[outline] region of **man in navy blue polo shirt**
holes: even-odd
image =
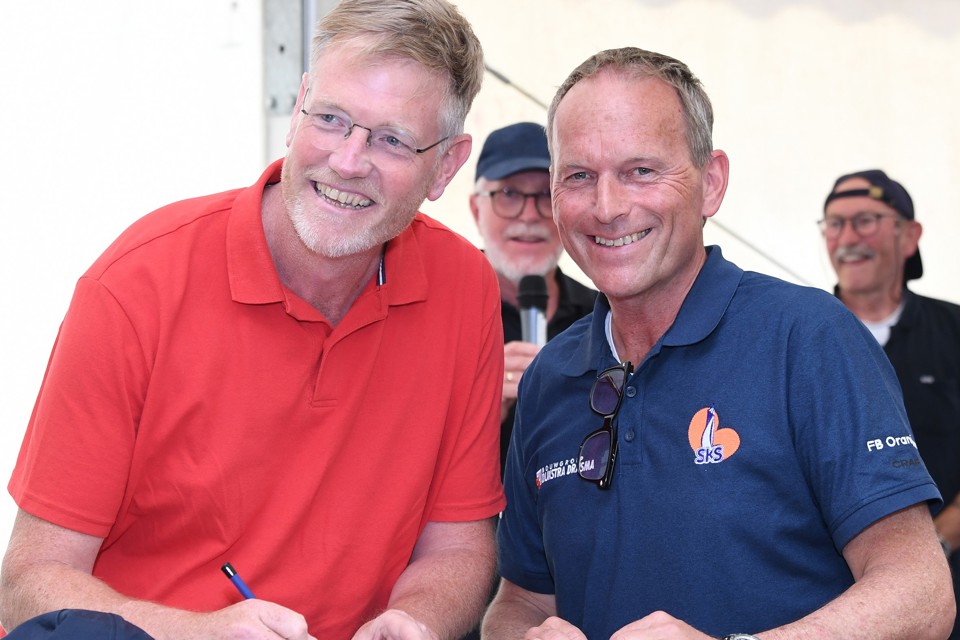
[[[523,375],[505,476],[507,506],[498,530],[500,589],[483,622],[484,638],[602,639],[803,638],[936,639],[946,637],[955,613],[949,573],[927,506],[941,499],[917,452],[891,365],[869,332],[834,296],[742,270],[723,258],[718,247],[704,248],[702,226],[719,208],[728,182],[729,158],[712,147],[712,109],[703,88],[684,63],[659,54],[626,48],[601,52],[579,66],[559,89],[548,114],[554,216],[566,250],[602,293],[592,313],[546,345]]]

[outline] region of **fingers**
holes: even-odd
[[[273,603],[260,601],[265,605],[259,611],[259,617],[264,626],[285,640],[308,640],[312,637],[308,633],[306,620],[303,615],[281,606]]]
[[[425,625],[404,611],[394,609],[386,611],[361,627],[354,636],[353,640],[437,640],[436,635]]]
[[[517,386],[522,375],[542,347],[534,344],[517,341],[507,343],[504,347],[504,380],[503,399],[515,399],[517,394]]]
[[[546,619],[540,626],[529,629],[524,636],[524,640],[587,640],[586,636],[579,628],[563,619],[555,616]]]
[[[227,637],[234,637],[293,640],[317,640],[308,633],[306,620],[303,615],[275,603],[258,599],[249,599],[230,606],[213,614],[217,619],[215,623],[216,628]],[[215,634],[210,637],[220,637]]]

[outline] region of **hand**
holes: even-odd
[[[191,614],[200,617],[200,621],[194,620],[188,623],[191,628],[183,637],[222,638],[235,638],[273,640],[280,638],[287,640],[317,640],[313,636],[309,635],[305,618],[296,612],[274,603],[258,599],[248,599],[215,612],[200,614]]]
[[[564,619],[554,616],[550,616],[540,626],[531,628],[524,634],[524,640],[587,640],[583,632],[578,628]]]
[[[611,636],[611,640],[709,640],[711,636],[706,635],[695,629],[686,623],[662,611],[656,611],[623,627]]]
[[[935,518],[934,523],[938,534],[949,546],[952,551],[957,551],[960,547],[960,507],[955,500],[954,502],[946,505]]]
[[[504,377],[502,393],[502,404],[501,421],[505,418],[507,413],[516,400],[519,381],[523,373],[542,347],[534,344],[520,341],[512,341],[504,345]]]
[[[392,609],[384,612],[361,627],[353,637],[353,640],[438,640],[438,636],[425,625],[403,611]]]

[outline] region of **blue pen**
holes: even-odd
[[[228,561],[220,568],[224,573],[232,582],[240,593],[242,595],[247,599],[255,599],[255,596],[236,571]]]

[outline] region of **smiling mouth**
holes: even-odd
[[[354,209],[361,209],[372,205],[373,201],[367,198],[357,195],[350,194],[342,192],[332,187],[318,183],[314,183],[315,191],[327,201],[342,207]]]
[[[596,244],[608,247],[618,247],[628,245],[638,241],[645,237],[650,233],[650,228],[643,231],[613,239],[608,239],[597,236],[593,236]]]

